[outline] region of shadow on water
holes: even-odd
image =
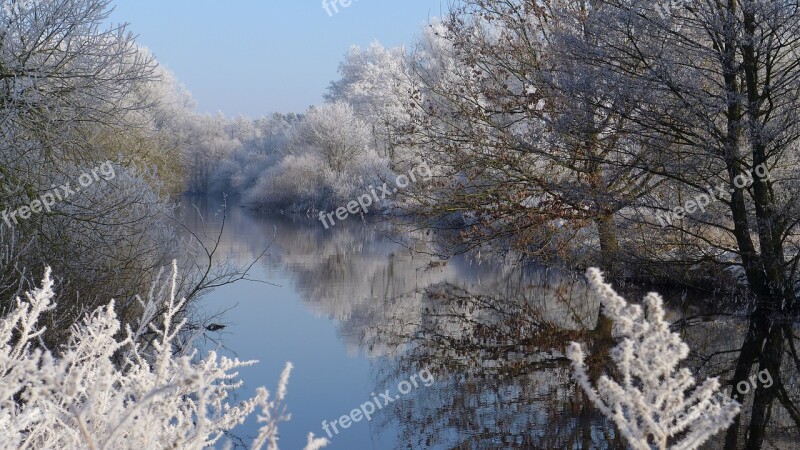
[[[612,424],[595,411],[570,377],[570,367],[562,352],[570,341],[580,341],[591,353],[587,361],[592,377],[609,372],[607,352],[612,343],[592,338],[599,304],[594,295],[586,290],[582,277],[542,267],[487,263],[464,256],[441,261],[398,244],[386,224],[368,224],[354,218],[327,230],[316,220],[302,216],[257,215],[240,208],[230,208],[225,243],[229,256],[242,262],[259,254],[272,240],[269,256],[262,262],[266,273],[284,270],[306,309],[335,323],[339,340],[349,353],[368,360],[373,393],[383,392],[425,369],[437,380],[431,387],[419,386],[387,405],[369,423],[372,440],[356,448],[375,448],[375,435],[393,448],[483,449],[627,448]],[[798,372],[800,362],[795,351],[797,326],[785,324],[778,328],[783,358],[770,374],[771,385],[759,377],[742,397],[745,407],[739,429],[741,447],[750,423],[756,389],[775,389],[777,399],[767,410],[755,408],[766,433],[764,448],[797,448],[800,436]],[[717,376],[730,385],[749,324],[749,317],[703,315],[701,319],[691,319],[674,307],[667,319],[676,323],[693,352],[686,364],[702,377]],[[362,393],[354,393],[342,415],[367,400]],[[725,437],[722,433],[705,448],[723,448]],[[230,316],[248,315],[247,305],[240,305]],[[214,209],[201,204],[199,209],[212,218]],[[336,418],[319,416],[317,423]],[[346,448],[337,445],[338,435],[330,448]],[[726,390],[729,395],[735,387],[728,385]],[[261,361],[277,365],[283,361]]]

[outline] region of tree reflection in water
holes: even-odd
[[[399,400],[393,420],[399,422],[402,438],[409,448],[447,448],[470,449],[501,448],[627,448],[612,424],[597,413],[571,379],[568,365],[561,353],[570,340],[582,341],[591,348],[591,357],[587,362],[593,377],[612,371],[606,353],[612,344],[592,332],[586,306],[595,304],[584,289],[582,281],[540,278],[533,284],[526,278],[524,285],[511,295],[488,295],[445,283],[427,287],[422,301],[423,315],[417,323],[407,324],[399,316],[379,326],[374,335],[384,346],[396,348],[397,352],[382,360],[382,385],[391,385],[391,379],[427,366],[439,381],[436,386]],[[718,375],[730,394],[733,390],[731,383],[748,320],[725,318],[715,321],[707,320],[676,320],[693,350],[689,363],[700,378]],[[768,409],[766,417],[759,419],[765,423],[766,448],[798,448],[798,359],[788,350],[777,376],[772,377],[780,403]],[[743,395],[744,413],[739,431],[742,435],[737,448],[745,448],[746,432],[753,422],[755,386]],[[706,448],[725,448],[725,433],[720,433]],[[770,387],[754,378],[759,389]]]
[[[446,282],[427,287],[424,291],[421,316],[415,324],[404,323],[401,316],[376,326],[373,336],[384,347],[397,349],[382,360],[380,385],[392,385],[394,379],[422,367],[428,367],[438,381],[433,387],[415,391],[397,402],[395,416],[383,423],[399,422],[402,440],[408,448],[457,448],[461,449],[510,448],[581,448],[620,447],[622,442],[610,422],[595,412],[570,377],[569,361],[562,354],[565,344],[573,340],[587,341],[597,302],[578,280],[549,276],[542,270],[521,276],[517,273],[484,285],[481,293]],[[593,355],[603,353],[596,345]]]

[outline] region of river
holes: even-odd
[[[570,340],[580,340],[596,321],[598,301],[578,276],[536,266],[483,260],[477,255],[454,257],[445,261],[424,252],[423,244],[408,246],[409,236],[396,233],[388,224],[352,218],[326,230],[319,221],[301,215],[259,214],[240,207],[229,207],[219,256],[241,265],[249,263],[268,247],[268,253],[253,267],[247,280],[216,289],[196,304],[198,315],[227,326],[218,332],[207,332],[201,347],[259,363],[241,370],[242,396],[251,396],[260,384],[273,391],[286,361],[294,364],[285,405],[292,419],[280,425],[280,446],[284,449],[302,449],[308,432],[331,439],[330,449],[463,448],[625,448],[613,425],[592,409],[570,378],[571,371],[562,351]],[[712,322],[705,320],[683,330],[689,344],[709,353],[738,334],[739,321]],[[213,233],[220,225],[219,201],[191,200],[205,220],[188,219],[189,227]],[[254,418],[234,431],[248,443],[259,427]],[[732,367],[732,359],[704,366],[704,373]],[[676,306],[670,310],[670,321],[682,317],[688,312]]]

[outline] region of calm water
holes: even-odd
[[[251,279],[220,288],[203,298],[200,305],[205,315],[221,314],[211,322],[228,324],[222,332],[209,334],[205,346],[260,363],[239,372],[245,384],[241,394],[249,397],[260,384],[273,391],[286,361],[294,363],[286,405],[293,418],[280,426],[281,449],[302,449],[307,433],[328,437],[322,427],[361,407],[373,416],[332,432],[330,449],[459,448],[624,448],[612,425],[592,412],[570,379],[569,365],[560,352],[570,340],[580,340],[597,318],[597,301],[576,277],[537,267],[521,268],[464,257],[443,262],[397,243],[410,236],[396,236],[384,224],[364,223],[355,217],[326,231],[318,221],[301,216],[259,215],[238,207],[229,208],[223,247],[225,257],[245,265],[270,245],[268,255],[251,269]],[[736,323],[689,329],[686,335],[692,344],[709,351],[735,333]],[[194,201],[205,218],[207,231],[214,231],[219,223],[216,204]],[[235,430],[247,443],[258,427],[254,419]],[[362,404],[379,401],[381,409]],[[202,228],[197,219],[190,221],[196,229]],[[389,390],[390,403],[381,395]]]

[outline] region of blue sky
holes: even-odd
[[[331,16],[322,8],[322,0],[115,0],[112,22],[127,22],[140,43],[153,51],[160,62],[173,71],[194,95],[200,112],[222,112],[229,116],[240,114],[255,117],[275,112],[303,112],[308,106],[321,102],[324,91],[330,81],[336,79],[338,63],[351,45],[366,46],[376,40],[387,46],[410,44],[422,26],[432,17],[441,16],[448,3],[440,0],[354,0],[347,9],[339,5],[339,12]]]

